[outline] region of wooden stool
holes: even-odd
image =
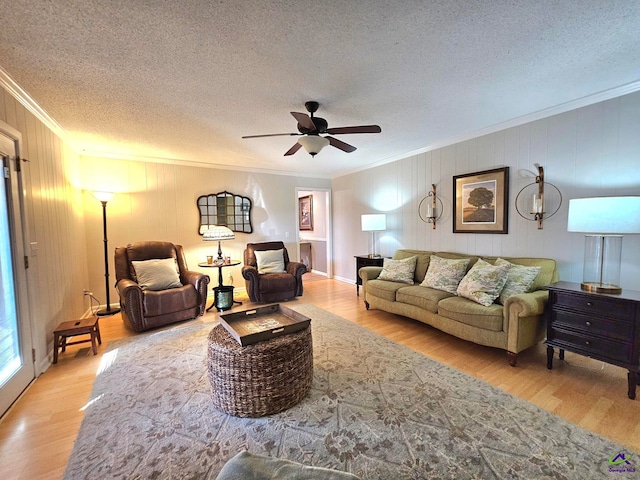
[[[53,364],[57,363],[58,357],[58,347],[64,353],[67,345],[71,345],[89,342],[91,342],[93,354],[97,356],[97,347],[96,340],[101,346],[101,339],[99,327],[99,317],[93,317],[72,321],[62,322],[54,331],[54,351]],[[89,339],[67,342],[67,338],[86,334],[91,335]]]

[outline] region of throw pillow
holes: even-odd
[[[157,291],[180,287],[182,286],[179,276],[177,264],[175,258],[169,258],[165,259],[154,259],[143,261],[132,261],[138,281],[139,286],[144,290],[148,290]]]
[[[461,281],[457,289],[457,294],[462,297],[469,299],[484,306],[490,306],[500,294],[506,282],[509,273],[510,265],[503,264],[496,266],[490,264],[482,259],[478,260],[464,277]]]
[[[433,288],[455,294],[459,283],[464,276],[470,259],[447,259],[433,255],[431,255],[427,272],[421,286]]]
[[[498,303],[504,305],[507,298],[513,295],[530,292],[529,291],[541,269],[541,267],[537,266],[526,266],[514,264],[499,257],[494,264],[497,265],[508,264],[510,268],[506,283],[498,299]]]
[[[284,273],[285,271],[283,249],[277,250],[268,250],[260,251],[256,250],[255,253],[257,264],[258,274],[275,273]]]
[[[387,259],[386,257],[383,261],[383,269],[377,279],[411,284],[415,283],[413,279],[417,260],[417,255],[399,260]]]

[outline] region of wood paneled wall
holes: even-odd
[[[640,195],[640,92],[627,95],[434,150],[360,172],[334,179],[332,183],[334,214],[334,270],[337,278],[354,280],[353,255],[367,253],[367,233],[360,231],[359,218],[362,213],[387,212],[387,231],[379,234],[381,254],[391,256],[398,247],[442,251],[454,251],[482,255],[527,256],[556,258],[562,280],[582,281],[584,234],[566,232],[568,204],[570,198],[616,195]],[[509,234],[452,234],[453,176],[503,166],[510,166]],[[543,230],[538,230],[535,222],[521,218],[514,207],[515,198],[520,189],[534,180],[536,162],[544,167],[546,180],[559,187],[563,200],[560,209],[554,216],[544,221]],[[625,235],[623,242],[623,259],[621,281],[624,288],[640,290],[640,235]],[[436,230],[418,218],[418,206],[434,183],[445,206]]]
[[[204,242],[198,233],[199,221],[196,201],[199,196],[224,191],[250,197],[253,203],[252,217],[253,233],[236,233],[235,240],[221,242],[223,253],[241,261],[246,244],[264,241],[282,240],[293,258],[297,258],[296,236],[298,231],[296,210],[297,200],[296,188],[330,188],[330,180],[209,168],[83,156],[82,161],[82,183],[85,190],[84,202],[90,286],[103,300],[105,288],[102,231],[102,212],[100,204],[90,193],[95,190],[106,190],[116,192],[116,196],[107,206],[111,296],[111,303],[117,301],[112,253],[116,246],[124,246],[132,242],[146,240],[161,240],[183,245],[189,268],[209,274],[213,283],[217,283],[218,269],[197,267],[197,263],[206,261],[206,255],[217,255],[218,242]],[[241,265],[224,269],[224,281],[231,272],[235,287],[244,288]]]
[[[33,343],[36,350],[36,373],[41,373],[48,365],[53,349],[52,332],[60,322],[78,318],[90,307],[82,292],[88,284],[88,276],[82,195],[79,179],[79,156],[66,144],[11,95],[0,87],[0,119],[22,134],[21,156],[30,161],[22,164],[24,185],[26,192],[26,218],[28,233],[28,242],[37,242],[37,256],[31,256],[28,272],[29,300],[33,329]],[[31,251],[27,244],[26,251]]]

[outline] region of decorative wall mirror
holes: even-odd
[[[252,203],[250,198],[224,191],[218,193],[200,196],[197,200],[200,221],[199,234],[203,235],[208,228],[213,225],[221,225],[226,226],[234,232],[252,233],[251,214]]]

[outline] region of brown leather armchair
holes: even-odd
[[[119,294],[123,320],[136,332],[140,332],[167,324],[195,318],[204,314],[207,297],[207,290],[210,279],[208,275],[188,270],[182,246],[167,242],[151,241],[131,243],[126,247],[116,247],[115,254],[116,288]],[[144,290],[140,287],[132,261],[174,258],[177,262],[181,286],[164,290]]]
[[[303,294],[303,288],[302,275],[307,271],[306,266],[302,263],[290,261],[287,250],[283,242],[249,243],[244,251],[244,265],[242,269],[242,274],[245,281],[246,289],[251,302],[257,302],[266,303],[287,300]],[[258,273],[258,266],[255,251],[281,250],[283,251],[285,273]]]

